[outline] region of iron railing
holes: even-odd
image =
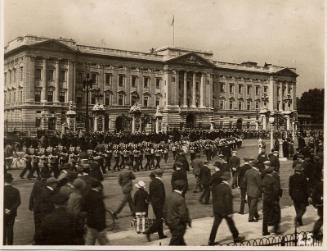
[[[319,237],[320,238],[313,238],[313,236],[312,232],[294,232],[296,233],[284,235],[280,235],[265,237],[257,239],[245,240],[241,242],[220,243],[217,245],[222,246],[322,246],[322,232]]]

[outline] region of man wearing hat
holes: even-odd
[[[259,199],[261,196],[261,188],[262,182],[260,173],[258,167],[258,161],[253,161],[249,163],[251,167],[251,169],[250,169],[245,172],[244,179],[244,185],[246,188],[246,193],[248,197],[249,213],[249,217],[248,221],[251,222],[256,222],[259,220],[258,207],[258,203]]]
[[[196,193],[198,192],[198,187],[200,191],[202,190],[201,187],[200,181],[199,179],[200,171],[203,166],[203,159],[202,161],[200,153],[196,153],[194,158],[191,163],[193,171],[193,173],[195,177],[196,181],[196,185],[193,192]]]
[[[165,215],[166,223],[170,230],[172,236],[169,245],[173,246],[182,245],[186,245],[184,238],[184,236],[188,224],[191,228],[191,221],[185,199],[182,193],[184,189],[185,183],[183,180],[177,180],[174,184],[173,191],[167,198],[165,208]]]
[[[35,244],[40,244],[38,238],[41,224],[42,224],[44,218],[54,210],[54,205],[52,199],[52,198],[57,192],[57,186],[58,182],[56,178],[52,177],[51,177],[46,180],[45,185],[46,186],[41,187],[38,202],[34,207],[34,211],[35,231]]]
[[[172,174],[171,180],[172,190],[174,187],[174,183],[178,180],[182,180],[184,183],[183,197],[188,189],[188,180],[186,171],[183,170],[183,163],[179,161],[176,161],[175,164],[175,170]]]
[[[232,187],[233,188],[237,188],[239,184],[238,183],[238,174],[240,166],[240,159],[237,155],[237,151],[233,150],[232,153],[232,155],[229,160],[229,165],[231,169],[233,178]]]
[[[76,216],[72,214],[67,212],[66,205],[68,198],[67,194],[57,193],[52,197],[52,201],[54,205],[54,210],[44,218],[41,225],[41,229],[39,233],[38,240],[38,245],[84,245],[84,240],[80,237],[83,232],[83,225],[79,223]]]
[[[271,165],[269,160],[264,162],[265,168],[264,175],[262,180],[263,202],[263,225],[262,232],[263,236],[271,234],[268,231],[268,226],[273,226],[273,230],[275,234],[280,234],[279,227],[280,221],[281,219],[279,201],[281,194],[280,182],[276,177],[274,173],[274,169]]]
[[[304,177],[302,163],[298,162],[295,167],[294,170],[294,174],[289,177],[289,194],[293,201],[293,203],[296,213],[295,224],[301,226],[303,225],[302,218],[305,212],[308,205],[308,200],[309,194],[308,187],[308,183],[305,176]]]
[[[248,158],[244,158],[244,164],[241,166],[240,167],[238,176],[240,191],[241,200],[240,205],[240,210],[239,212],[240,214],[244,214],[244,210],[246,199],[246,188],[247,190],[246,184],[244,180],[244,177],[247,170],[251,169],[251,167],[249,163],[255,159]]]
[[[146,186],[144,181],[140,180],[135,185],[135,186],[138,190],[135,192],[134,197],[134,204],[136,220],[136,231],[139,233],[144,233],[145,231],[145,219],[148,215],[149,197],[149,193],[145,190]]]
[[[150,174],[150,178],[151,176],[153,177],[151,183],[150,181],[149,190],[149,199],[151,203],[155,217],[155,219],[154,223],[153,223],[145,234],[148,241],[151,241],[150,235],[153,233],[158,232],[159,238],[160,239],[162,239],[168,237],[164,235],[163,228],[163,220],[162,222],[163,214],[163,208],[165,203],[165,199],[166,197],[164,184],[161,179],[163,172],[161,169],[156,170]]]
[[[208,165],[208,163],[206,163],[201,167],[199,177],[201,186],[203,187],[203,192],[200,197],[199,200],[199,202],[205,204],[209,204],[210,194],[210,185],[211,175],[211,171]]]
[[[280,166],[279,156],[279,152],[277,151],[273,151],[273,153],[274,154],[270,155],[270,160],[271,166],[276,170],[274,171],[279,172]]]
[[[4,216],[3,221],[4,219],[3,228],[3,244],[6,245],[13,245],[14,235],[14,230],[13,232],[14,227],[15,219],[17,215],[17,209],[20,205],[21,204],[20,193],[18,189],[12,186],[13,176],[9,173],[5,173],[4,178],[4,209]]]
[[[230,178],[230,172],[223,172],[221,176],[222,182],[216,183],[212,187],[212,196],[214,220],[209,239],[208,245],[216,245],[217,243],[215,241],[218,228],[222,220],[225,219],[232,234],[234,242],[240,242],[244,240],[244,237],[240,236],[232,217],[233,213],[233,198],[232,191],[229,185],[228,181]]]

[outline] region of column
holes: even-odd
[[[213,79],[212,74],[208,74],[209,83],[208,90],[208,96],[207,96],[209,108],[211,109],[213,108],[212,103],[212,97],[213,99],[212,95],[213,81]]]
[[[97,132],[98,130],[98,117],[96,114],[94,117],[94,132]]]
[[[136,117],[135,119],[135,114],[133,114],[132,117],[132,133],[135,133],[135,121]]]
[[[183,93],[183,107],[187,107],[187,73],[185,70],[184,74],[184,78]]]
[[[196,108],[196,74],[194,71],[193,75],[193,79],[192,92],[192,108]]]
[[[105,115],[103,115],[102,118],[102,132],[105,132]]]
[[[71,102],[75,103],[74,95],[75,89],[74,91],[75,87],[76,80],[75,77],[75,72],[74,66],[73,66],[71,61],[68,61],[68,69],[66,83],[67,83],[68,97],[68,101],[65,102],[73,101]]]
[[[286,119],[286,129],[288,132],[291,128],[290,127],[290,116],[289,115],[285,115]]]
[[[157,133],[159,133],[159,118],[158,117],[156,118],[155,131]]]
[[[54,103],[59,103],[59,88],[60,88],[59,84],[60,72],[59,65],[59,61],[58,59],[55,63],[55,68],[56,72],[55,79],[55,88],[54,99]]]
[[[179,103],[179,73],[180,72],[176,71],[175,76],[175,89],[174,100],[174,104],[178,105]]]
[[[205,107],[204,104],[204,75],[205,74],[201,73],[201,77],[200,88],[200,108],[204,108]]]
[[[41,103],[45,103],[47,102],[46,95],[47,89],[46,91],[47,79],[46,80],[47,75],[46,72],[47,68],[46,70],[47,64],[46,59],[43,59],[42,76],[42,82],[41,87],[42,85],[41,96]]]
[[[23,89],[25,101],[27,103],[34,103],[35,99],[35,75],[34,77],[35,71],[35,58],[33,57],[28,56],[24,57],[24,64],[23,73],[24,71],[23,78],[23,83],[24,87]]]

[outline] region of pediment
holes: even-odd
[[[199,66],[204,67],[215,68],[215,65],[208,60],[195,53],[188,53],[183,55],[167,60],[167,63],[171,63],[185,65]]]
[[[54,51],[58,52],[68,52],[73,53],[71,52],[76,52],[76,50],[59,41],[55,40],[47,40],[36,44],[34,44],[30,47],[33,47],[39,49]]]
[[[299,75],[297,74],[293,71],[294,70],[287,68],[285,68],[276,72],[275,73],[275,74],[285,76],[296,77]]]

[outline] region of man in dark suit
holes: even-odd
[[[244,237],[240,236],[238,231],[235,225],[232,217],[233,213],[233,200],[232,191],[227,181],[230,179],[230,173],[224,172],[221,177],[222,181],[219,183],[214,183],[212,187],[213,208],[214,218],[214,222],[211,231],[209,239],[208,245],[216,245],[215,240],[218,228],[222,220],[225,219],[231,232],[233,236],[234,242],[240,242],[244,240]]]
[[[251,161],[253,161],[253,159],[248,158],[244,158],[244,164],[240,167],[238,177],[240,189],[240,197],[241,195],[240,209],[239,213],[242,214],[244,214],[244,210],[246,199],[246,184],[244,180],[244,177],[247,170],[251,169],[250,162]]]
[[[54,210],[54,205],[52,199],[52,198],[57,192],[57,186],[58,182],[56,178],[51,177],[46,180],[46,184],[41,189],[40,194],[38,199],[38,203],[34,206],[34,210],[35,230],[35,244],[40,244],[38,240],[40,227],[44,218]]]
[[[199,176],[200,182],[203,188],[203,192],[200,197],[199,200],[199,202],[205,204],[209,204],[210,194],[210,185],[211,175],[211,171],[209,168],[207,163],[201,167]]]
[[[84,239],[80,238],[81,234],[83,231],[83,225],[78,221],[77,217],[72,214],[67,212],[66,207],[66,203],[68,199],[68,195],[60,193],[56,193],[52,198],[53,203],[55,208],[52,213],[48,214],[42,221],[39,239],[39,245],[84,245]]]
[[[238,174],[240,166],[240,159],[237,155],[237,151],[232,151],[232,157],[230,157],[229,161],[229,165],[231,169],[233,178],[232,187],[233,188],[237,188],[239,186],[238,181]]]
[[[201,192],[202,189],[200,179],[199,180],[200,171],[204,164],[202,159],[200,153],[196,153],[195,156],[195,157],[192,161],[193,174],[194,174],[196,181],[196,185],[194,191],[194,193],[198,193],[198,187]]]
[[[251,165],[251,169],[247,170],[244,176],[244,185],[246,188],[246,192],[248,197],[249,213],[249,222],[257,222],[259,218],[258,209],[258,203],[259,199],[261,196],[261,183],[262,185],[261,177],[260,173],[258,169],[258,161],[253,161],[249,164]]]
[[[13,245],[14,236],[14,232],[13,231],[14,227],[15,219],[17,215],[17,209],[20,205],[21,203],[20,194],[19,190],[12,186],[13,176],[9,173],[5,173],[4,180],[5,184],[4,185],[4,215],[3,242],[4,245]]]
[[[274,171],[279,172],[280,167],[280,163],[278,153],[279,155],[278,151],[274,151],[272,155],[270,155],[270,160],[271,166],[276,170]]]
[[[185,196],[186,192],[188,189],[188,181],[187,174],[185,170],[183,170],[183,163],[178,161],[176,161],[175,164],[175,170],[172,174],[171,182],[172,190],[174,187],[174,183],[178,180],[183,180],[184,184],[185,184],[183,188],[183,196]]]
[[[289,194],[292,200],[293,200],[293,204],[296,212],[295,224],[302,226],[303,225],[302,218],[305,212],[308,205],[308,200],[309,194],[308,187],[308,183],[305,176],[304,177],[302,163],[301,164],[300,162],[296,164],[295,169],[294,168],[295,173],[289,177]]]
[[[113,215],[117,220],[117,215],[119,214],[126,204],[127,202],[129,205],[129,207],[132,215],[134,216],[135,212],[134,211],[134,204],[131,193],[133,188],[133,180],[136,178],[133,172],[129,170],[129,169],[128,165],[126,165],[124,170],[120,173],[119,178],[119,184],[121,187],[123,194],[123,198],[119,206],[113,214]]]
[[[184,236],[188,224],[191,228],[191,221],[185,199],[182,194],[185,184],[184,180],[177,180],[174,184],[174,189],[172,193],[168,197],[166,201],[165,210],[165,216],[166,222],[170,230],[172,236],[169,245],[173,246],[182,245],[186,245],[184,238]]]
[[[152,181],[150,182],[149,189],[149,199],[151,203],[155,216],[155,220],[154,222],[150,227],[147,232],[145,232],[148,241],[151,241],[150,235],[153,233],[158,232],[159,238],[160,239],[162,239],[168,237],[164,235],[163,230],[163,220],[162,222],[163,214],[163,210],[165,201],[165,197],[166,197],[164,184],[161,179],[163,173],[164,172],[160,169],[154,171],[150,177],[152,177]]]

